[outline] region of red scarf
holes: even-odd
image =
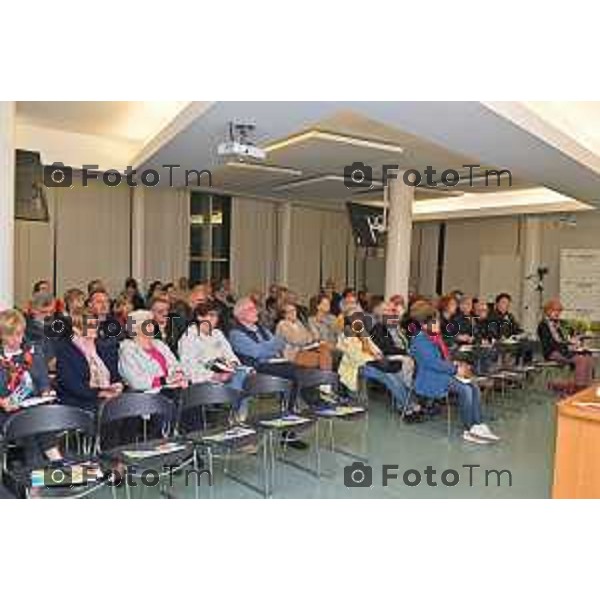
[[[445,360],[449,360],[449,351],[447,346],[443,338],[440,333],[433,334],[427,333],[428,337],[439,350],[442,356]]]

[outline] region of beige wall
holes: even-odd
[[[154,280],[159,280],[163,282],[176,282],[179,277],[188,276],[189,228],[189,191],[185,189],[161,188],[145,188],[143,196],[144,228],[144,282],[148,283]]]
[[[276,266],[276,242],[277,238],[276,205],[272,202],[243,198],[233,198],[232,203],[231,246],[231,275],[232,281],[238,294],[246,294],[256,288],[266,290],[269,284],[275,280]]]
[[[33,282],[43,279],[52,279],[53,261],[53,232],[49,223],[34,222],[17,220],[15,224],[15,301],[18,306],[24,305],[30,297]]]
[[[130,234],[130,209],[129,188],[122,186],[112,188],[94,180],[83,188],[75,178],[73,188],[48,188],[47,193],[51,223],[16,221],[15,260],[15,296],[18,306],[23,304],[30,298],[32,285],[37,279],[53,279],[56,223],[56,287],[59,294],[71,287],[85,288],[89,280],[96,277],[102,278],[113,295],[121,291],[126,277],[130,274],[131,245]],[[187,192],[168,188],[145,188],[144,193],[144,280],[158,279],[169,281],[188,273],[187,254],[189,234]]]
[[[298,206],[294,206],[292,210],[291,237],[288,279],[288,286],[299,294],[304,302],[318,292],[320,284],[325,282],[328,278],[333,278],[339,288],[354,284],[354,247],[348,215],[344,210]]]
[[[30,298],[32,285],[38,279],[53,279],[53,268],[56,257],[56,287],[59,295],[70,287],[80,287],[84,289],[90,279],[96,277],[102,278],[113,293],[121,289],[124,279],[129,274],[130,243],[129,236],[129,191],[124,187],[111,188],[93,180],[87,187],[81,186],[78,180],[74,179],[73,188],[48,188],[47,195],[51,222],[45,223],[16,220],[15,259],[15,302],[21,306]]]
[[[479,294],[480,272],[480,255],[513,255],[518,261],[519,249],[519,217],[500,217],[490,219],[473,219],[458,221],[451,221],[447,222],[443,286],[445,291],[453,289],[460,289],[467,293]]]
[[[126,186],[108,187],[101,182],[93,181],[86,187],[76,184],[71,188],[54,188],[56,223],[56,270],[57,292],[61,294],[70,287],[85,288],[91,278],[101,278],[110,292],[114,294],[121,290],[130,268],[130,211],[129,190]]]

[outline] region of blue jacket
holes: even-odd
[[[90,372],[87,360],[77,346],[69,339],[62,339],[56,345],[57,371],[57,388],[58,396],[61,402],[89,410],[95,410],[98,405],[98,390],[89,387]],[[112,383],[120,381],[118,370],[118,354],[117,345],[108,340],[97,340],[97,352],[110,372]]]
[[[410,352],[414,359],[416,364],[415,390],[417,394],[430,398],[440,398],[446,395],[451,379],[457,373],[457,368],[453,363],[448,360],[444,359],[439,348],[429,338],[426,333],[421,332],[412,339]]]
[[[230,330],[229,336],[229,340],[235,353],[240,359],[242,363],[250,366],[254,366],[273,358],[282,356],[283,349],[285,348],[285,343],[283,339],[274,335],[264,327],[258,325],[256,331],[238,324]]]

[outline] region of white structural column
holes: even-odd
[[[292,214],[292,202],[286,202],[278,206],[278,219],[277,224],[278,228],[277,237],[278,262],[277,283],[283,286],[289,285],[290,254],[291,240]]]
[[[144,186],[139,184],[135,187],[131,188],[131,200],[132,204],[131,215],[131,234],[132,238],[131,245],[131,258],[132,272],[131,274],[141,285],[145,278],[144,267],[145,255],[144,257],[145,239],[145,214],[144,191]]]
[[[412,207],[414,199],[414,187],[406,185],[402,179],[403,173],[399,172],[396,179],[391,179],[388,184],[388,201],[386,258],[385,275],[385,293],[386,299],[395,294],[402,294],[406,300],[408,293],[411,260],[412,214]]]
[[[0,106],[0,310],[12,306],[14,301],[14,225],[15,161],[15,102],[1,101]]]
[[[522,259],[522,282],[521,305],[521,324],[526,333],[534,334],[540,317],[539,305],[540,297],[537,287],[538,283],[537,271],[541,264],[541,245],[542,223],[540,217],[526,216],[522,224],[522,238],[523,242]]]

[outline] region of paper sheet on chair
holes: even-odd
[[[317,410],[316,414],[320,416],[329,416],[333,417],[340,416],[338,417],[348,416],[365,412],[365,409],[363,407],[349,406],[339,406],[335,407],[329,407]]]
[[[224,442],[239,439],[250,436],[255,435],[256,431],[253,429],[245,427],[235,427],[225,431],[202,437],[203,441],[216,442]]]
[[[132,459],[142,459],[149,458],[183,450],[187,447],[183,444],[172,442],[167,442],[159,445],[153,448],[133,450],[126,450],[121,453],[126,457]]]
[[[296,415],[288,415],[283,417],[267,420],[260,421],[261,425],[270,427],[279,428],[284,428],[296,425],[304,424],[310,422],[310,419]]]

